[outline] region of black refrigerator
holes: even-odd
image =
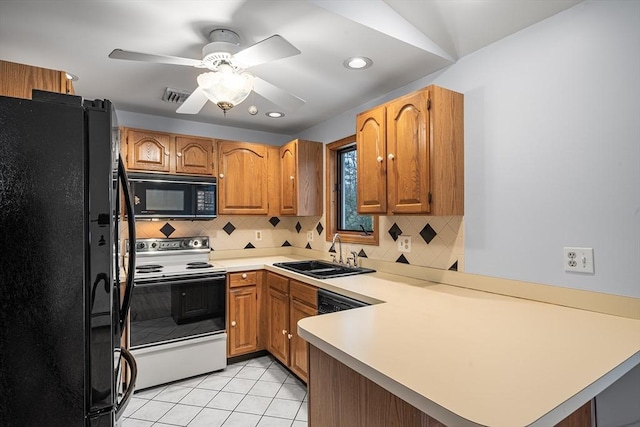
[[[135,254],[121,267],[121,226],[135,241],[135,230],[125,170],[119,157],[119,134],[113,106],[108,100],[84,100],[80,97],[33,90],[33,100],[0,97],[0,237],[2,244],[0,267],[0,426],[73,426],[110,427],[116,425],[134,389],[136,372],[134,359],[120,343],[132,294]],[[130,212],[125,222],[122,213],[126,211]]]

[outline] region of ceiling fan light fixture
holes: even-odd
[[[358,56],[356,57],[351,57],[345,60],[343,64],[347,69],[360,70],[368,68],[372,66],[373,62],[370,58]]]
[[[253,89],[253,76],[246,72],[239,72],[235,70],[229,64],[221,64],[216,72],[209,72],[200,74],[197,78],[198,84],[208,99],[217,105],[225,112],[244,101]]]

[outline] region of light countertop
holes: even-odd
[[[310,343],[429,415],[450,426],[480,425],[495,426],[551,426],[563,419],[640,363],[640,320],[566,307],[379,272],[326,280],[317,280],[272,266],[273,263],[301,258],[294,255],[216,260],[215,264],[225,267],[228,272],[264,268],[314,285],[373,303],[367,307],[302,319],[298,325],[298,333]]]

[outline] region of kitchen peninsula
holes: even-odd
[[[325,379],[338,385],[340,378],[316,371],[319,356],[322,363],[331,359],[376,384],[424,414],[447,426],[554,426],[640,363],[640,323],[637,300],[621,298],[623,311],[617,315],[607,308],[602,313],[536,301],[466,288],[468,275],[458,272],[462,286],[430,282],[416,277],[415,270],[384,272],[325,280],[316,280],[272,266],[274,262],[307,258],[305,250],[289,254],[240,259],[214,260],[229,271],[248,269],[264,269],[327,289],[371,302],[371,306],[332,314],[305,318],[298,323],[298,332],[311,346],[309,377],[309,422],[311,426],[327,425],[327,420],[348,419],[337,411],[342,407],[330,398],[339,398],[340,394],[313,394],[319,380]],[[349,397],[350,411],[365,416],[360,396],[352,393]],[[578,306],[591,297],[606,301],[607,295],[586,295],[580,291],[573,291]],[[504,282],[504,279],[482,278],[486,282]],[[512,286],[542,286],[517,282]],[[596,340],[600,350],[593,351]]]

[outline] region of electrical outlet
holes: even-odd
[[[307,241],[309,242],[313,241],[313,236],[314,238],[313,232],[312,230],[307,232]]]
[[[399,235],[397,241],[398,246],[398,250],[399,252],[410,253],[411,251],[411,236],[403,235]]]
[[[564,270],[569,272],[594,273],[594,263],[593,248],[565,247],[563,259],[564,265]]]
[[[255,240],[257,241],[261,241],[262,239],[262,235],[263,235],[261,230],[256,230],[255,233]]]

